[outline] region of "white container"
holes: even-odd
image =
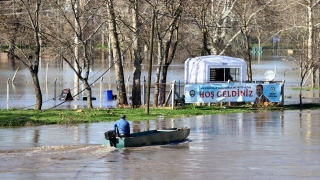
[[[218,82],[222,82],[229,81],[227,77],[229,74],[232,78],[232,81],[242,82],[247,80],[247,66],[246,62],[242,59],[233,57],[225,56],[209,55],[211,56],[202,56],[198,57],[190,58],[185,61],[185,84],[205,83]]]

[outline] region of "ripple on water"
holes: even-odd
[[[39,165],[43,168],[46,166],[50,167],[49,166],[56,161],[60,162],[68,160],[78,160],[91,158],[96,159],[102,157],[111,152],[117,150],[112,147],[106,147],[99,145],[76,145],[68,146],[62,145],[64,146],[50,146],[30,148],[25,149],[2,151],[0,153],[0,161],[2,162],[0,165],[0,172],[4,172],[9,171],[13,169],[33,169]]]

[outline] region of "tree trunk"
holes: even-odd
[[[245,58],[247,65],[247,71],[248,81],[250,82],[252,81],[252,77],[251,60],[251,56],[250,47],[249,36],[248,32],[249,33],[247,28],[246,26],[242,29],[243,33],[242,31],[244,37],[245,43]],[[244,22],[245,24],[245,21]]]
[[[87,94],[87,106],[88,106],[87,108],[91,109],[93,108],[92,101],[92,91],[91,87],[88,82],[87,80],[83,80],[85,81],[81,81],[83,82],[86,89],[86,94],[87,92],[86,96]]]
[[[33,65],[30,66],[29,69],[32,76],[33,81],[35,90],[36,99],[36,103],[34,107],[34,109],[39,110],[41,110],[42,106],[42,94],[39,81],[38,74],[39,69],[40,55],[41,47],[39,38],[39,34],[37,33],[36,32],[37,45],[35,53],[36,55],[36,59]]]
[[[246,48],[245,46],[246,52],[245,51],[246,55],[247,67],[247,71],[248,81],[251,82],[252,80],[252,75],[251,60],[251,54],[249,44],[249,35],[246,35],[245,40],[246,38]]]
[[[312,4],[310,3],[310,6],[307,6],[308,12],[308,38],[307,43],[308,52],[307,61],[310,62],[309,66],[314,64],[313,55],[313,41],[314,35],[313,37],[314,31],[313,24],[313,19],[312,14],[313,16],[313,11]],[[315,82],[315,80],[316,76],[312,76],[312,86],[314,86]],[[308,68],[311,69],[311,68],[312,67]],[[312,72],[313,74],[315,73],[313,72]],[[311,1],[310,2],[313,2]]]
[[[207,28],[203,28],[202,30],[202,34],[203,40],[202,38],[203,44],[203,51],[201,53],[202,56],[211,55],[211,52],[209,47],[208,46],[208,33]]]
[[[302,78],[302,80],[300,82],[299,95],[299,99],[300,109],[303,109],[302,96],[302,87],[303,89],[302,85],[303,87],[303,82],[304,78]]]
[[[35,102],[34,109],[37,110],[41,110],[42,106],[42,94],[39,81],[38,74],[38,67],[33,67],[33,70],[32,67],[29,67],[29,70],[31,74],[33,80],[35,92],[36,100],[36,104]]]
[[[91,109],[93,108],[92,101],[92,92],[90,84],[88,82],[90,71],[91,62],[94,60],[90,61],[91,60],[87,57],[89,56],[93,57],[89,54],[91,51],[89,47],[87,42],[83,44],[83,53],[84,63],[84,67],[83,71],[85,71],[85,74],[83,79],[81,79],[84,84],[85,88],[86,86],[87,96],[87,108]],[[79,74],[80,76],[80,78],[82,78],[81,74]]]
[[[19,33],[20,24],[18,23],[14,23],[13,26],[13,30],[9,32],[9,46],[7,56],[8,54],[8,59],[12,61],[13,62],[14,62],[14,58],[16,46],[17,36]],[[16,14],[12,20],[13,21],[19,22],[18,21]]]
[[[166,64],[165,64],[162,69],[161,77],[160,92],[160,100],[159,98],[160,104],[164,104],[165,103],[166,91],[166,81],[167,73],[169,66]],[[174,95],[174,93],[171,94]]]
[[[14,61],[15,48],[16,40],[16,35],[13,34],[11,38],[10,36],[10,42],[8,51],[7,56],[8,54],[8,58],[10,61]]]
[[[127,99],[124,77],[122,61],[121,60],[121,54],[117,31],[116,26],[116,20],[114,11],[113,6],[113,0],[108,0],[108,4],[109,22],[109,36],[110,34],[112,48],[115,66],[116,76],[116,83],[119,84],[119,88],[118,101],[118,105],[126,105],[128,104]]]
[[[174,58],[178,43],[179,37],[178,38],[179,32],[178,34],[180,18],[182,13],[182,4],[179,4],[179,6],[174,14],[174,17],[171,23],[170,22],[170,27],[168,35],[168,39],[165,43],[165,46],[162,59],[164,59],[157,65],[163,64],[161,75],[160,86],[159,90],[160,98],[159,96],[160,102],[159,100],[160,105],[165,103],[166,91],[166,82],[168,69]],[[162,56],[162,55],[158,54],[160,55],[158,56]],[[174,95],[174,91],[172,94]],[[202,39],[205,40],[206,38]],[[158,52],[161,53],[162,54],[162,52]],[[163,41],[162,39],[161,42]]]
[[[136,40],[133,43],[134,64],[133,77],[132,97],[132,104],[133,108],[138,107],[142,104],[141,101],[141,80],[140,82],[141,74],[141,58],[140,54],[141,50],[140,45],[140,37],[138,33],[139,25],[140,27],[140,22],[138,18],[138,13],[139,13],[138,9],[139,5],[139,0],[135,0],[134,2],[133,15],[133,27],[135,31],[136,32],[132,35],[135,36],[137,36]]]
[[[157,68],[155,76],[155,90],[153,96],[153,107],[157,107],[158,105],[159,90],[160,86],[160,82],[159,82],[162,63],[163,58],[162,53],[162,42],[161,38],[159,38],[158,43],[158,61]]]
[[[35,42],[36,46],[35,47],[35,59],[34,63],[29,66],[29,70],[32,76],[34,84],[36,99],[36,103],[34,107],[34,109],[39,110],[41,110],[42,106],[42,94],[39,81],[38,74],[39,70],[39,66],[41,50],[40,28],[39,22],[40,16],[40,11],[41,1],[38,1],[36,8],[35,20],[33,26]]]
[[[176,29],[172,29],[170,36],[170,41],[167,42],[164,54],[164,59],[165,61],[162,70],[161,78],[160,95],[160,103],[163,104],[165,103],[166,91],[166,81],[168,69],[170,65],[173,60],[177,48],[178,42],[178,28]],[[172,39],[175,35],[175,39],[173,42]],[[172,94],[174,95],[174,91]]]

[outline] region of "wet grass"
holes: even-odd
[[[320,89],[317,87],[303,87],[302,90],[305,91],[318,90]],[[299,91],[300,89],[300,87],[296,87],[291,89],[294,90]]]
[[[285,110],[298,110],[300,109],[304,110],[308,109],[309,110],[320,109],[320,103],[311,103],[307,104],[303,104],[301,109],[299,104],[286,105],[282,108]]]
[[[121,108],[99,109],[89,109],[67,110],[44,110],[38,111],[38,110],[0,109],[0,126],[4,127],[21,126],[31,126],[55,124],[71,125],[83,123],[104,122],[118,120],[121,114],[125,114],[127,116],[127,120],[133,121],[140,120],[152,120],[160,118],[180,118],[201,115],[226,114],[233,113],[253,112],[262,111],[272,111],[295,110],[300,109],[300,104],[290,105],[286,105],[282,107],[277,106],[273,107],[262,107],[254,108],[250,105],[246,105],[227,107],[218,105],[214,106],[202,106],[188,105],[185,109],[179,108],[179,107],[173,110],[167,107],[151,108],[149,110],[149,114],[146,114],[145,108]],[[320,104],[304,104],[302,109],[316,109],[320,108]]]

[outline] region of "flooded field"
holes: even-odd
[[[41,64],[39,75],[43,97],[43,109],[54,108],[70,109],[85,108],[86,104],[82,97],[85,96],[85,91],[78,95],[74,101],[65,102],[59,99],[61,93],[63,89],[70,89],[73,96],[76,85],[74,83],[74,74],[67,64],[59,62],[44,59]],[[17,108],[28,109],[33,108],[35,101],[34,89],[29,71],[21,64],[17,62],[14,65],[11,61],[10,63],[2,53],[0,61],[0,74],[2,78],[0,80],[0,102],[0,108]],[[263,81],[265,71],[272,70],[276,72],[276,81],[284,81],[284,104],[298,103],[299,91],[292,88],[299,87],[300,80],[298,66],[296,61],[286,59],[282,56],[267,55],[267,53],[259,58],[255,56],[252,63],[253,77],[253,81]],[[98,59],[94,64],[90,73],[90,83],[94,82],[92,88],[94,97],[97,99],[93,101],[93,107],[102,108],[114,107],[117,102],[107,99],[104,91],[111,90],[113,94],[117,94],[117,89],[115,79],[115,72],[112,67],[109,72],[109,63]],[[184,63],[176,64],[171,65],[169,69],[167,82],[176,81],[181,93],[184,93]],[[315,102],[319,102],[319,90],[314,90],[310,89],[307,91],[303,91],[304,103]],[[128,96],[131,96],[133,67],[125,64],[124,75],[126,80]],[[146,64],[142,64],[142,69],[141,82],[147,79],[147,68]],[[310,76],[304,84],[304,87],[311,87]],[[80,91],[85,88],[80,83],[79,87]],[[167,87],[168,92],[170,89],[170,82]],[[142,95],[142,102],[145,101],[143,93]],[[157,69],[154,65],[153,72]],[[103,73],[103,79],[99,78]],[[154,73],[151,80],[154,81]],[[11,80],[7,83],[9,77]],[[152,95],[150,100],[152,103]]]
[[[191,127],[191,132],[187,140],[180,143],[157,146],[130,148],[121,150],[101,146],[104,132],[113,128],[113,122],[101,123],[82,124],[71,126],[57,125],[8,128],[0,128],[0,179],[24,180],[43,179],[154,179],[298,179],[318,179],[320,175],[320,111],[316,110],[272,112],[242,113],[214,115],[172,119],[162,118],[146,121],[130,121],[132,132],[174,127]],[[19,63],[13,64],[0,55],[0,109],[13,108],[32,109],[35,102],[34,90],[29,72]],[[49,72],[46,71],[47,63],[43,60],[39,74],[43,96],[43,109],[53,108],[76,109],[86,107],[86,102],[82,100],[82,93],[77,100],[65,102],[59,99],[53,100],[64,89],[70,88],[73,94],[74,83],[73,74],[66,64],[55,62],[48,63]],[[276,81],[285,81],[285,104],[298,104],[298,91],[293,89],[299,85],[299,77],[296,62],[287,60],[282,57],[265,54],[260,58],[255,58],[252,64],[254,80],[259,81],[263,80],[266,70],[276,70]],[[116,102],[112,100],[106,100],[103,90],[111,90],[116,94],[116,87],[112,70],[107,73],[93,85],[93,96],[97,98],[92,102],[95,108],[103,108],[114,107]],[[181,83],[181,92],[183,92],[184,68],[183,64],[175,64],[169,68],[168,82],[175,80]],[[91,83],[107,70],[107,62],[97,61],[91,71]],[[303,91],[303,102],[319,103],[319,94],[318,90]],[[126,79],[132,78],[132,68],[126,67],[124,72]],[[147,68],[143,66],[142,80],[147,77]],[[305,86],[309,88],[310,82],[306,81]],[[129,85],[128,94],[130,94],[130,80]],[[7,85],[8,78],[12,79]]]

